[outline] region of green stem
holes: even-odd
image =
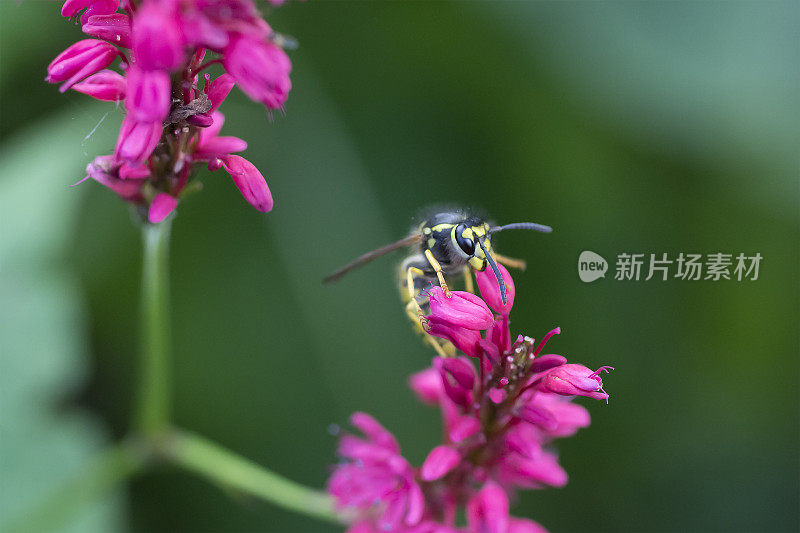
[[[140,386],[138,402],[138,428],[146,435],[151,437],[156,436],[167,429],[170,417],[170,337],[168,269],[169,243],[171,220],[168,219],[158,224],[143,224],[143,254],[141,318],[142,333],[141,342],[141,365]]]
[[[223,486],[236,489],[270,502],[285,509],[334,523],[340,522],[334,512],[330,498],[321,492],[311,489],[283,477],[247,459],[241,457],[200,436],[185,432],[175,430],[167,442],[164,452],[168,459],[190,471],[194,472]]]
[[[147,455],[139,444],[133,441],[126,441],[109,448],[95,457],[82,474],[52,493],[23,515],[11,523],[3,524],[0,530],[6,532],[52,531],[60,528],[76,513],[87,505],[94,502],[141,469],[145,462]]]

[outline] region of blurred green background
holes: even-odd
[[[224,106],[227,133],[248,140],[246,155],[266,175],[276,200],[274,212],[262,216],[244,202],[225,173],[203,174],[204,191],[183,203],[173,226],[172,275],[176,422],[304,484],[322,488],[335,456],[329,424],[344,424],[353,410],[370,411],[399,437],[405,456],[418,465],[439,437],[439,413],[418,403],[405,385],[407,375],[424,367],[432,356],[408,327],[392,279],[395,259],[384,259],[328,288],[319,279],[358,254],[406,234],[416,210],[430,203],[451,202],[482,207],[499,222],[530,220],[554,226],[553,235],[505,233],[494,243],[505,254],[528,259],[529,269],[515,276],[517,291],[512,330],[537,337],[558,324],[564,331],[548,345],[574,362],[617,367],[607,380],[611,403],[590,403],[593,425],[557,446],[571,479],[566,488],[523,493],[513,514],[534,518],[553,531],[790,531],[798,528],[799,450],[800,197],[797,149],[800,138],[800,9],[796,2],[312,2],[290,3],[267,18],[275,29],[299,38],[286,114],[272,118],[236,90]],[[0,364],[0,520],[17,513],[78,471],[95,449],[125,433],[135,384],[140,246],[138,231],[122,201],[94,182],[71,188],[93,156],[110,152],[123,111],[73,92],[62,95],[43,81],[46,63],[80,36],[79,27],[59,16],[58,2],[3,0],[0,4],[0,142]],[[137,478],[122,491],[74,516],[64,531],[325,531],[337,529],[225,491],[166,465]],[[613,261],[618,253],[760,253],[764,256],[758,281],[614,281],[613,275],[588,285],[577,279],[577,256],[588,248]]]

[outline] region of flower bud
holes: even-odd
[[[131,29],[130,18],[126,15],[118,13],[104,15],[94,15],[89,17],[86,23],[83,24],[82,31],[86,34],[104,40],[121,47],[126,48],[131,48],[132,43],[131,38]]]
[[[420,475],[424,481],[433,481],[439,479],[448,473],[459,464],[461,458],[459,453],[453,447],[446,445],[441,445],[433,449],[428,455],[421,468]]]
[[[188,123],[202,128],[207,128],[211,126],[214,122],[212,116],[206,113],[198,113],[200,114],[191,115],[186,119]]]
[[[212,104],[212,106],[207,113],[212,113],[219,108],[235,84],[234,78],[228,74],[223,74],[207,84],[205,91]]]
[[[479,492],[472,497],[467,504],[466,514],[469,531],[478,531],[486,533],[507,533],[509,518],[509,503],[508,498],[503,489],[492,481],[488,481]]]
[[[453,291],[447,297],[442,288],[437,285],[428,290],[431,314],[426,317],[429,321],[440,321],[452,326],[474,330],[485,330],[493,324],[494,318],[487,305],[477,296],[468,292],[458,291]]]
[[[475,381],[475,371],[472,365],[466,360],[459,358],[446,358],[438,357],[433,360],[434,367],[439,371],[443,388],[448,397],[457,404],[466,407],[472,405],[473,401],[473,388]]]
[[[73,85],[72,89],[102,101],[117,101],[125,99],[127,83],[125,77],[113,71],[105,69],[88,77],[84,80]]]
[[[476,272],[476,280],[482,297],[494,311],[503,316],[508,316],[513,306],[515,291],[514,283],[512,277],[504,266],[498,263],[497,266],[505,285],[506,293],[506,303],[503,305],[502,296],[498,281],[492,269]]]
[[[88,176],[117,193],[120,197],[127,201],[136,202],[141,201],[140,189],[142,184],[142,179],[123,179],[119,177],[118,172],[121,163],[112,156],[98,156],[88,165],[86,169]]]
[[[167,117],[171,103],[171,84],[169,76],[166,72],[156,70],[146,71],[133,64],[128,70],[127,75],[128,86],[127,84],[126,108],[132,118],[139,122],[161,122]]]
[[[150,206],[148,213],[148,219],[150,223],[155,224],[159,223],[165,219],[168,215],[172,213],[178,204],[178,200],[174,197],[165,193],[158,193],[154,198]]]
[[[136,14],[133,21],[133,35],[132,42],[135,61],[143,70],[173,70],[182,65],[185,59],[183,40],[177,15],[172,13],[163,3],[150,0],[144,2]]]
[[[244,198],[260,212],[269,212],[273,206],[273,199],[268,186],[264,178],[255,166],[244,158],[234,155],[228,155],[221,158],[224,168],[231,176],[235,184],[243,194]]]
[[[603,382],[598,373],[612,367],[602,367],[594,372],[581,364],[564,364],[553,369],[544,376],[541,387],[545,390],[562,395],[576,395],[589,397],[595,399],[608,400],[609,396],[602,389]]]
[[[408,380],[409,386],[423,403],[432,404],[437,404],[439,400],[439,396],[442,389],[441,377],[438,372],[433,368],[426,368],[426,369],[411,375]]]
[[[106,15],[115,13],[119,7],[119,0],[66,0],[62,6],[61,15],[65,17],[72,17],[80,11],[86,9],[82,15],[80,22],[84,25],[92,15]]]
[[[130,116],[126,116],[121,126],[115,150],[115,154],[119,159],[132,162],[142,162],[148,159],[157,145],[161,137],[163,127],[161,121],[153,122],[139,122]]]
[[[85,39],[75,43],[60,54],[48,65],[46,81],[53,83],[64,82],[58,90],[64,92],[79,81],[111,64],[119,53],[115,47],[103,41],[92,39]]]
[[[248,35],[240,35],[232,38],[230,42],[224,51],[223,63],[227,72],[232,75],[241,90],[254,100],[259,101],[271,109],[278,109],[282,107],[286,100],[291,87],[289,76],[291,69],[291,63],[285,52],[271,42]]]
[[[482,351],[479,344],[481,340],[480,332],[474,330],[456,327],[440,321],[428,320],[427,331],[428,334],[448,340],[459,350],[472,357],[479,357]]]

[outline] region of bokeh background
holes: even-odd
[[[173,227],[172,269],[175,417],[182,424],[297,481],[322,488],[335,453],[328,425],[343,424],[355,409],[371,412],[399,437],[405,455],[418,465],[439,437],[439,414],[415,401],[404,382],[432,357],[407,325],[392,279],[396,257],[383,259],[329,288],[320,278],[354,256],[406,234],[415,212],[430,203],[450,202],[483,208],[499,222],[531,220],[554,226],[553,235],[507,233],[495,239],[502,253],[528,259],[529,269],[517,275],[513,330],[537,337],[558,324],[564,331],[549,346],[574,361],[617,368],[606,380],[611,404],[590,403],[593,425],[558,446],[571,480],[566,488],[524,493],[512,509],[556,531],[789,531],[798,528],[800,194],[798,175],[800,56],[797,31],[800,14],[797,2],[372,2],[314,1],[286,5],[268,17],[275,29],[297,37],[302,46],[292,53],[294,87],[284,115],[269,116],[236,90],[226,104],[226,132],[248,140],[246,155],[266,174],[277,204],[266,217],[249,208],[223,172],[202,175],[204,190],[181,205]],[[94,182],[70,189],[94,155],[110,152],[123,111],[43,83],[44,69],[53,56],[79,37],[79,27],[60,17],[57,1],[1,1],[0,114],[0,353],[0,518],[12,516],[79,471],[94,451],[125,433],[135,384],[140,241],[126,205]],[[76,514],[64,531],[330,531],[336,528],[215,487],[166,465],[137,478],[113,496]],[[615,281],[612,276],[587,285],[576,276],[577,255],[588,248],[613,261],[618,253],[760,253],[764,256],[758,281]]]

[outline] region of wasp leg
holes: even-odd
[[[524,271],[526,268],[526,261],[509,257],[494,252],[493,254],[496,261],[504,265]]]
[[[424,317],[424,313],[417,299],[417,291],[415,281],[415,276],[424,276],[425,274],[422,270],[416,267],[408,267],[406,272],[407,282],[407,293],[408,303],[406,306],[406,312],[412,319],[419,324],[423,331],[427,331],[427,321]]]
[[[471,269],[469,268],[465,268],[464,271],[465,287],[465,291],[474,294],[474,288]]]
[[[437,275],[440,285],[444,292],[446,297],[450,298],[450,291],[444,278],[443,272],[440,264],[435,258],[430,250],[431,249],[426,249],[424,253],[425,256]]]

